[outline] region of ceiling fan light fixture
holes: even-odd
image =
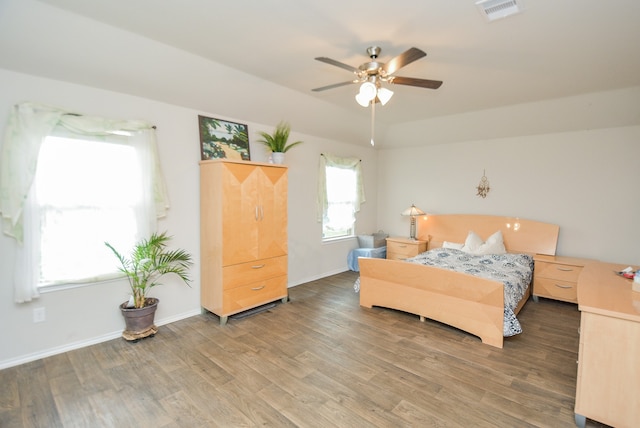
[[[375,84],[374,84],[370,82],[364,82],[361,86],[359,91],[359,95],[361,95],[365,98],[369,100],[373,100],[375,98],[377,89],[376,88]]]
[[[371,101],[371,100],[367,98],[360,93],[359,93],[355,95],[355,100],[356,98],[357,103],[363,107],[368,107],[368,106]]]
[[[360,87],[359,93],[355,97],[356,101],[363,107],[367,107],[371,101],[375,99],[377,93],[377,89],[374,83],[368,82],[364,82]]]
[[[394,93],[390,90],[385,88],[379,88],[377,92],[377,96],[380,101],[382,105],[384,105],[390,100]]]

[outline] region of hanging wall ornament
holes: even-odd
[[[486,171],[483,171],[483,175],[478,186],[477,187],[477,196],[480,196],[485,199],[490,190],[489,182],[486,176]]]

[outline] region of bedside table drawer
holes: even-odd
[[[534,280],[534,286],[535,294],[544,297],[575,303],[577,303],[577,283],[546,278],[540,278],[536,277]]]
[[[418,254],[417,247],[395,243],[390,246],[387,246],[387,258],[398,259],[403,258],[407,258],[415,256]]]
[[[404,260],[414,256],[409,255],[392,252],[387,252],[386,258],[390,260]]]
[[[549,262],[536,261],[535,266],[535,277],[555,279],[561,281],[577,282],[579,276],[583,266],[577,266],[553,263]]]
[[[426,251],[427,243],[426,241],[413,240],[398,238],[387,238],[386,242],[387,244],[387,259],[400,260],[416,256],[422,252]]]

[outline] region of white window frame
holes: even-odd
[[[143,207],[144,179],[138,151],[125,135],[111,135],[99,137],[71,136],[50,135],[44,139],[39,155],[38,164],[32,187],[26,202],[30,215],[25,218],[25,228],[32,231],[29,241],[25,241],[26,248],[31,250],[33,267],[38,289],[42,292],[92,283],[120,276],[112,252],[103,244],[107,240],[117,248],[131,249],[137,240],[149,236],[149,221],[144,218],[156,216]]]
[[[323,241],[329,241],[338,239],[349,238],[355,236],[355,224],[356,220],[355,216],[354,203],[357,179],[355,170],[351,168],[343,168],[327,165],[325,171],[326,175],[327,197],[327,213],[323,216],[322,229],[322,235]]]
[[[356,228],[356,214],[360,209],[360,204],[365,201],[360,159],[354,158],[344,158],[323,154],[320,161],[318,192],[318,220],[321,224],[322,230],[322,241],[327,242],[355,237]],[[348,183],[348,187],[334,188],[335,180],[340,178],[340,169],[347,173],[347,177],[352,174],[353,182]],[[345,194],[343,190],[347,190],[351,194]],[[342,210],[338,207],[342,205]]]

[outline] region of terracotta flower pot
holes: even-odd
[[[126,306],[128,302],[124,302],[120,306],[121,311],[124,318],[126,327],[123,333],[123,337],[128,340],[137,340],[145,337],[154,335],[157,331],[157,328],[154,324],[154,319],[159,299],[155,298],[146,298],[146,306],[142,308],[127,308]]]

